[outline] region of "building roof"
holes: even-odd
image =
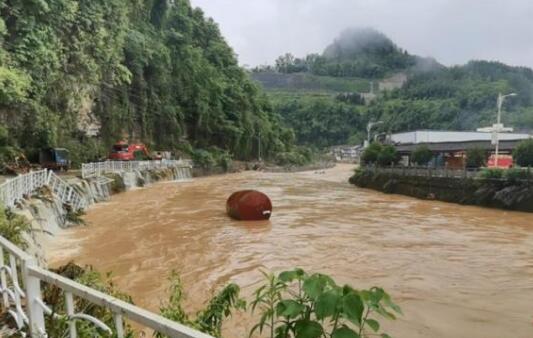
[[[492,133],[487,132],[467,131],[448,131],[426,130],[418,130],[414,131],[392,134],[391,137],[391,141],[396,145],[419,144],[444,143],[459,143],[479,141],[492,141]],[[530,138],[533,138],[533,135],[518,133],[499,133],[498,137],[500,141],[511,141],[522,140]]]

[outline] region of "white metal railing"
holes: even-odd
[[[118,299],[95,290],[37,266],[35,259],[18,248],[6,239],[0,236],[0,278],[1,308],[13,317],[18,330],[22,336],[28,336],[36,338],[48,338],[45,316],[52,316],[61,317],[69,322],[69,338],[77,338],[76,321],[82,321],[88,322],[109,334],[113,333],[115,337],[121,338],[125,336],[124,323],[125,319],[170,337],[183,338],[214,338],[210,336]],[[41,294],[41,281],[55,286],[64,291],[66,314],[54,314],[51,309],[44,301]],[[109,310],[114,314],[114,324],[112,328],[97,318],[83,313],[79,313],[75,307],[74,297],[78,297]]]
[[[7,207],[14,207],[16,203],[35,192],[37,190],[45,186],[49,186],[51,190],[63,203],[71,205],[74,211],[85,208],[88,202],[73,186],[63,180],[52,171],[44,170],[36,171],[21,175],[7,181],[0,185],[0,202]]]
[[[51,190],[63,203],[71,205],[73,211],[77,211],[81,209],[85,209],[88,205],[88,202],[84,196],[71,185],[63,180],[52,171],[49,171],[48,179],[47,184]]]
[[[192,167],[192,161],[188,160],[160,160],[156,161],[110,161],[90,163],[82,164],[82,179],[100,176],[107,173],[111,173],[128,172],[140,170],[147,170],[176,167]]]

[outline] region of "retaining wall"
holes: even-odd
[[[423,199],[432,199],[455,203],[529,212],[533,212],[533,184],[525,181],[493,180],[488,180],[469,178],[435,177],[407,176],[389,173],[374,173],[370,171],[360,170],[350,178],[350,183],[363,188],[368,188],[388,193],[401,194]]]

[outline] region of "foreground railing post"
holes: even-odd
[[[70,292],[65,292],[65,297],[66,311],[69,318],[69,333],[70,333],[69,337],[72,338],[76,338],[77,336],[76,324],[75,319],[74,320],[73,316],[75,313],[73,294]]]
[[[37,338],[46,337],[45,331],[46,332],[43,308],[38,304],[37,299],[41,299],[41,295],[40,280],[29,273],[29,268],[37,266],[37,262],[34,258],[23,260],[23,272],[26,292],[27,310],[29,324],[30,336],[33,338]]]

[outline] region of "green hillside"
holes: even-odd
[[[58,0],[38,1],[0,0],[0,118],[3,127],[8,129],[10,146],[21,148],[30,156],[42,147],[61,146],[69,148],[77,162],[96,159],[104,155],[110,144],[124,137],[149,144],[152,148],[193,153],[193,149],[203,149],[213,153],[245,159],[257,156],[258,142],[262,142],[263,156],[292,150],[293,131],[282,127],[279,116],[273,112],[269,100],[238,65],[235,54],[221,35],[216,23],[205,17],[201,9],[191,7],[189,0],[139,0],[126,2],[119,0]]]
[[[274,104],[275,111],[282,115],[286,126],[294,128],[298,142],[319,147],[345,143],[359,143],[365,136],[366,124],[373,119],[386,122],[379,127],[378,132],[392,132],[419,129],[447,129],[470,130],[489,125],[495,122],[496,100],[498,93],[514,92],[519,95],[506,101],[503,122],[522,131],[533,131],[533,71],[525,67],[513,67],[498,62],[472,61],[463,66],[445,67],[433,59],[414,56],[398,47],[386,36],[372,29],[344,31],[322,54],[311,54],[301,59],[290,54],[286,54],[277,59],[274,66],[262,66],[253,70],[253,78],[261,83],[268,92]],[[377,97],[366,105],[359,99],[360,94],[368,92],[370,80],[377,86],[381,79],[396,73],[408,74],[407,82],[400,88],[377,92]],[[305,81],[296,79],[315,79]]]

